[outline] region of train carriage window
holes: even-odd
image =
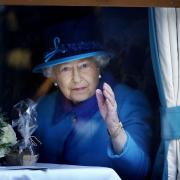
[[[155,141],[158,145],[159,139],[159,101],[152,66],[150,52],[148,24],[148,9],[135,7],[128,8],[122,7],[106,7],[54,6],[6,6],[1,5],[0,8],[0,89],[0,107],[2,112],[5,112],[9,119],[13,119],[14,117],[13,105],[22,100],[28,98],[36,100],[41,96],[49,93],[55,89],[51,80],[44,78],[43,76],[32,73],[32,68],[41,63],[44,55],[43,33],[45,29],[61,21],[62,22],[77,17],[93,14],[97,16],[104,43],[107,49],[115,54],[108,65],[104,70],[106,72],[112,74],[113,78],[119,82],[124,83],[133,88],[142,91],[148,98],[153,111],[153,117],[151,121],[152,125],[155,130],[154,134]]]

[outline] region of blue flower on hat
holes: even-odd
[[[46,54],[44,58],[46,59],[43,61],[48,62],[55,54],[60,53],[64,53],[67,51],[65,49],[61,49],[60,45],[59,47],[60,43],[60,38],[59,37],[55,37],[54,40],[54,50]]]

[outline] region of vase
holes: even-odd
[[[24,148],[26,149],[22,149],[24,150],[20,152],[18,151],[11,151],[5,158],[6,165],[15,166],[30,166],[34,165],[37,161],[39,156],[37,152],[33,149],[33,150],[29,148]]]

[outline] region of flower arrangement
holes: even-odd
[[[14,106],[14,107],[18,112],[19,116],[19,118],[12,120],[12,126],[6,122],[6,120],[2,113],[0,111],[0,160],[2,165],[24,165],[32,165],[36,163],[38,159],[39,156],[38,151],[38,142],[40,145],[40,143],[36,137],[32,135],[34,131],[35,131],[37,127],[36,114],[36,103],[29,99],[28,99],[21,101]],[[16,127],[21,136],[21,139],[17,140],[16,134],[13,128],[11,127]]]
[[[12,146],[16,144],[17,142],[16,134],[13,129],[12,126],[5,121],[5,118],[3,114],[0,114],[0,158],[1,158],[7,155],[10,151]]]

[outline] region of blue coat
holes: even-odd
[[[123,150],[120,154],[114,154],[110,138],[107,132],[106,126],[100,114],[95,96],[94,96],[83,102],[75,106],[74,106],[58,92],[53,93],[40,99],[37,107],[38,117],[38,128],[36,135],[42,143],[39,162],[75,164],[77,165],[100,166],[111,167],[119,174],[122,179],[139,179],[143,179],[148,173],[150,169],[150,154],[151,130],[147,121],[151,114],[147,100],[139,91],[133,90],[124,85],[118,84],[113,88],[118,106],[118,114],[120,119],[127,134],[128,138]]]

